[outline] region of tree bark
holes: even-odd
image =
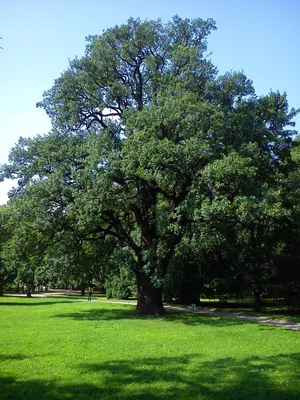
[[[137,315],[164,315],[164,308],[162,302],[162,288],[156,288],[151,281],[150,276],[143,272],[143,267],[144,261],[142,256],[143,250],[152,251],[154,259],[150,261],[153,265],[150,269],[150,274],[154,272],[157,267],[156,252],[157,228],[156,214],[157,190],[153,185],[144,182],[140,182],[139,187],[139,193],[142,199],[142,205],[141,209],[135,209],[136,217],[141,230],[141,242],[140,249],[137,255],[138,257],[138,267],[136,272],[138,295],[138,300],[136,310]]]
[[[251,231],[251,239],[255,264],[254,265],[254,272],[253,270],[255,281],[255,291],[254,293],[255,301],[254,312],[261,312],[261,285],[262,273],[261,250],[261,241],[260,239],[263,233],[263,227],[260,225],[258,223],[255,230],[255,226],[252,226]]]
[[[164,308],[162,302],[162,288],[156,288],[151,281],[150,277],[145,274],[144,272],[140,271],[137,275],[138,299],[136,310],[137,315],[164,315]]]
[[[255,298],[255,304],[254,311],[257,312],[261,312],[261,296],[260,289],[257,289],[254,294]]]

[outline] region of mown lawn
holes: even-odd
[[[168,311],[164,318],[146,318],[136,317],[132,306],[58,298],[32,298],[0,297],[0,399],[46,400],[71,399],[77,400],[96,399],[120,399],[124,400],[139,399],[151,400],[158,399],[256,399],[300,399],[300,332],[232,319]]]

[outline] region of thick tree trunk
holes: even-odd
[[[261,294],[259,289],[257,290],[256,290],[254,294],[255,296],[255,304],[254,311],[257,312],[261,312]]]
[[[156,288],[151,281],[150,277],[143,272],[143,265],[144,261],[142,255],[144,250],[151,253],[155,259],[149,260],[153,265],[150,271],[154,272],[157,267],[156,252],[157,228],[156,214],[157,192],[156,187],[151,184],[140,182],[139,187],[139,192],[142,198],[142,209],[135,209],[137,219],[139,223],[141,231],[141,245],[138,257],[138,268],[136,274],[137,279],[138,299],[136,310],[137,315],[164,315],[164,308],[162,302],[162,288]]]
[[[261,312],[261,295],[262,267],[261,246],[261,242],[260,238],[262,237],[264,229],[261,225],[257,224],[256,229],[252,226],[251,233],[251,239],[253,248],[253,252],[255,263],[254,267],[255,289],[254,295],[255,299],[255,303],[254,312]]]
[[[82,281],[80,285],[81,296],[85,296],[85,290],[86,286],[85,282]]]
[[[0,285],[0,296],[3,296],[4,294],[4,290],[2,285]]]
[[[162,302],[162,289],[156,288],[152,283],[150,279],[147,275],[140,271],[137,276],[138,300],[136,310],[137,315],[164,315],[164,308]]]

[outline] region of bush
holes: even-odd
[[[125,268],[121,268],[118,275],[114,275],[107,279],[105,283],[106,293],[106,298],[128,299],[129,297],[136,296],[136,287],[135,280],[128,272]]]

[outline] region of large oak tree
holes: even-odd
[[[208,208],[226,208],[242,197],[253,195],[240,181],[248,174],[261,185],[271,182],[273,172],[279,173],[281,166],[289,156],[292,132],[286,129],[295,114],[294,110],[289,112],[286,97],[276,93],[257,99],[251,82],[241,73],[231,73],[218,77],[216,69],[206,56],[207,35],[216,28],[213,20],[184,20],[176,16],[171,22],[130,20],[126,24],[109,29],[102,34],[88,37],[85,56],[71,61],[69,67],[46,93],[38,106],[44,108],[52,121],[53,129],[49,134],[31,139],[21,139],[11,152],[9,165],[4,167],[2,175],[20,179],[15,194],[15,201],[39,217],[31,220],[31,229],[40,233],[41,249],[64,240],[64,233],[71,232],[81,241],[102,241],[112,237],[122,246],[130,248],[135,260],[134,271],[137,279],[138,295],[137,314],[163,314],[162,285],[176,248],[188,234],[195,223],[204,223]]]

